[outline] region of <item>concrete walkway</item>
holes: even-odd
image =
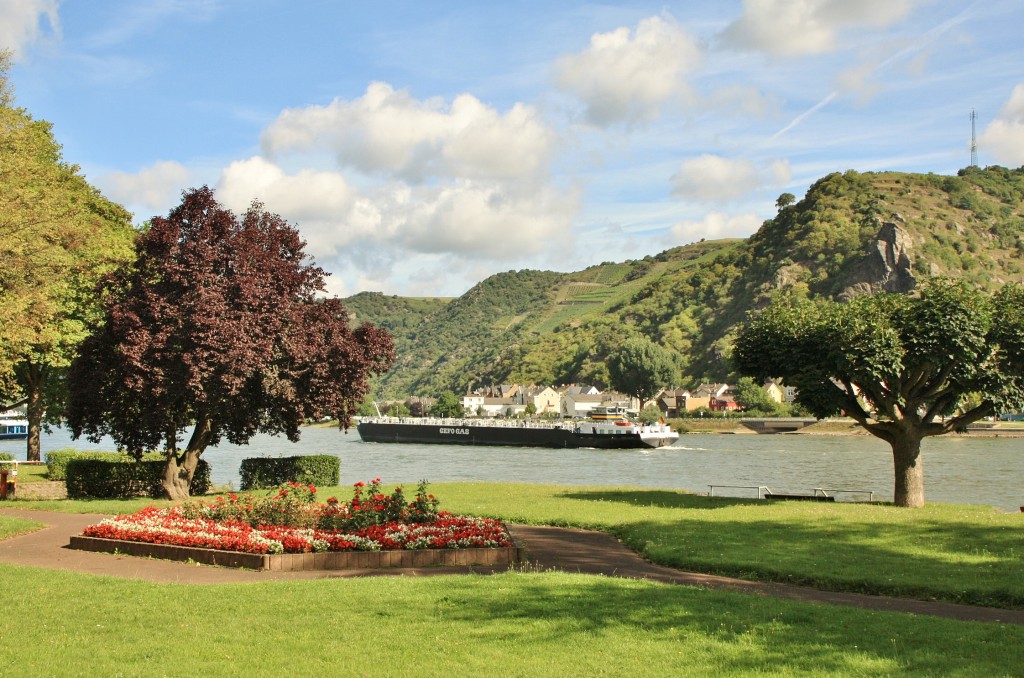
[[[936,616],[966,621],[982,621],[1024,625],[1024,610],[1013,610],[825,591],[786,584],[755,582],[711,575],[685,572],[648,563],[606,533],[562,528],[514,525],[509,527],[514,536],[526,544],[530,568],[537,570],[554,570],[630,578],[727,590],[806,602],[849,606],[878,610]],[[9,509],[0,509],[0,514],[34,520],[47,525],[45,529],[0,542],[0,562],[160,582],[196,584],[239,583],[289,579],[339,578],[366,576],[429,576],[465,573],[488,574],[504,570],[500,568],[463,567],[297,572],[256,571],[193,565],[177,562],[74,550],[67,548],[71,536],[80,534],[85,526],[97,522],[106,516]]]

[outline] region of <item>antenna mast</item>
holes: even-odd
[[[975,129],[976,113],[974,109],[971,110],[970,117],[971,125],[970,166],[976,167],[978,163],[977,158],[977,149]]]

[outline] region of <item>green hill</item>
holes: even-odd
[[[457,299],[411,299],[364,293],[345,300],[354,319],[383,325],[395,335],[399,358],[393,370],[378,381],[379,396],[390,398],[435,394],[448,388],[458,393],[475,384],[519,382],[608,384],[604,359],[628,336],[642,333],[683,356],[685,385],[702,380],[727,381],[734,375],[728,358],[734,329],[750,309],[766,304],[772,294],[784,288],[800,295],[842,298],[884,290],[908,291],[925,277],[937,275],[964,277],[984,288],[1024,279],[1024,168],[963,169],[958,176],[852,172],[830,174],[816,182],[799,202],[789,194],[780,195],[778,213],[748,239],[709,241],[678,247],[641,260],[600,264],[579,272],[513,271],[490,276]]]

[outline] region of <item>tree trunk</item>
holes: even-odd
[[[923,460],[920,453],[921,438],[913,434],[904,434],[890,441],[893,453],[895,478],[894,495],[894,502],[897,506],[913,508],[919,508],[925,505],[923,466]]]
[[[189,491],[191,482],[198,464],[201,452],[186,449],[179,458],[178,454],[171,449],[167,454],[167,464],[161,484],[166,498],[172,500],[186,500],[190,495]]]
[[[41,461],[41,428],[45,405],[43,401],[43,395],[45,384],[44,368],[40,365],[29,362],[25,370],[24,386],[26,395],[26,403],[28,427],[27,450],[26,457],[27,461]]]
[[[190,495],[190,486],[201,455],[212,438],[213,426],[208,417],[199,417],[191,437],[180,457],[172,445],[168,444],[167,455],[167,463],[161,484],[166,499],[179,500],[187,499]]]

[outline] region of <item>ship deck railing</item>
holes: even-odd
[[[388,417],[363,417],[360,422],[381,423],[389,423],[454,426],[480,426],[518,428],[567,428],[563,422],[557,421],[510,420],[494,419],[445,418],[435,417]],[[569,428],[574,428],[570,424]]]

